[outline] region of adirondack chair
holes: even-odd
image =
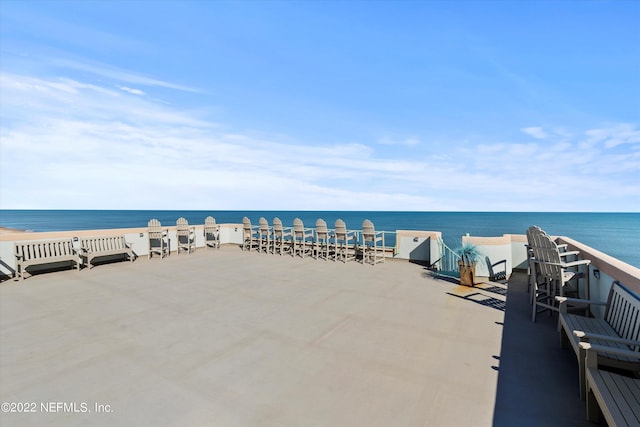
[[[302,220],[298,218],[295,218],[292,233],[292,255],[295,257],[297,254],[304,258],[307,252],[312,249],[312,243],[308,248],[307,245],[311,243],[307,240],[313,238],[313,234],[312,231],[304,228],[304,225]]]
[[[158,253],[163,259],[165,255],[169,255],[170,251],[168,235],[168,229],[162,227],[160,221],[156,219],[151,219],[148,223],[148,232],[149,246],[148,259],[152,258],[153,254]]]
[[[195,236],[195,227],[189,226],[188,221],[182,217],[177,220],[176,224],[177,244],[177,252],[179,255],[182,249],[183,253],[185,251],[189,254],[196,249]]]
[[[315,236],[315,251],[316,259],[322,256],[324,260],[329,258],[329,233],[325,219],[319,219],[316,221]]]
[[[356,242],[356,237],[354,231],[348,231],[345,222],[341,219],[336,219],[334,226],[334,242],[335,244],[334,261],[340,259],[344,262],[356,259],[356,252],[355,248]]]
[[[588,279],[588,274],[573,269],[582,266],[588,266],[591,260],[581,260],[570,262],[565,262],[560,255],[559,249],[555,242],[547,235],[540,235],[537,244],[538,246],[534,247],[534,263],[539,265],[540,270],[540,274],[544,280],[544,287],[534,282],[534,301],[532,313],[532,321],[535,323],[537,312],[546,310],[558,312],[559,308],[555,297],[571,295],[579,296],[578,279]],[[585,288],[589,285],[585,282]]]
[[[291,250],[291,229],[283,227],[282,221],[277,217],[273,219],[273,254],[278,253],[281,255],[287,250]]]
[[[271,245],[271,233],[269,225],[267,220],[263,217],[259,218],[258,235],[258,248],[259,252],[263,252],[268,253],[269,249]]]
[[[218,249],[220,246],[220,227],[212,216],[208,216],[205,220],[204,230],[205,246],[208,250],[209,247]]]
[[[376,232],[373,222],[367,219],[362,223],[362,263],[370,263],[374,265],[385,260],[384,233],[380,232]]]
[[[254,230],[251,223],[250,219],[247,217],[243,217],[243,241],[242,250],[245,251],[245,250],[250,251],[254,248],[259,249],[258,242],[258,235]]]
[[[546,288],[547,280],[542,274],[540,270],[540,264],[535,262],[536,257],[542,260],[544,248],[544,242],[552,238],[546,232],[539,227],[534,225],[528,228],[526,233],[527,237],[527,245],[529,278],[528,286],[530,294],[530,301],[532,305],[535,300],[535,294],[534,289],[542,289]],[[571,256],[576,256],[581,252],[577,251],[568,251],[566,243],[557,245],[560,256],[563,260]]]

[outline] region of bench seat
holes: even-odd
[[[558,327],[560,334],[561,346],[566,347],[569,342],[578,359],[581,398],[585,398],[585,353],[579,344],[588,343],[616,348],[640,354],[640,347],[636,344],[640,336],[640,297],[615,280],[611,287],[608,298],[606,303],[562,297],[558,297],[560,312],[558,322]],[[636,357],[629,357],[614,353],[609,353],[598,356],[600,365],[638,372],[640,368],[640,360]],[[602,305],[606,306],[604,318],[595,318],[568,313],[569,305],[581,305],[585,306],[596,305]]]
[[[74,247],[73,240],[69,239],[60,239],[40,241],[21,241],[15,242],[16,272],[14,276],[20,276],[21,280],[24,280],[27,267],[61,262],[71,262],[72,267],[75,263],[76,270],[80,270],[81,259],[78,253]]]
[[[86,260],[86,264],[91,268],[93,259],[97,257],[117,255],[122,255],[128,258],[132,263],[134,258],[132,247],[132,245],[126,242],[125,238],[122,234],[121,236],[112,236],[90,237],[81,238],[80,243],[80,256]]]
[[[605,356],[610,358],[614,355],[623,358],[639,358],[640,354],[626,350],[614,349],[607,346],[599,346],[588,343],[580,343],[581,349],[586,352],[586,376],[587,416],[590,422],[598,422],[601,412],[610,427],[623,426],[640,426],[640,379],[600,369],[601,364],[600,357]],[[635,344],[640,345],[640,341]]]

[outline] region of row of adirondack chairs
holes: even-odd
[[[151,219],[148,223],[149,253],[149,259],[156,253],[162,257],[169,255],[170,250],[168,236],[168,230],[162,226],[159,220],[155,219]],[[176,221],[177,249],[177,253],[185,252],[190,253],[195,250],[196,246],[195,239],[195,227],[189,226],[188,221],[182,217]],[[220,228],[213,217],[209,216],[205,219],[204,232],[205,248],[219,248],[220,244]]]
[[[306,228],[300,218],[294,218],[293,227],[284,227],[281,220],[275,217],[271,226],[264,217],[260,217],[258,226],[254,229],[249,218],[243,217],[243,251],[249,251],[254,250],[265,253],[281,254],[288,252],[293,256],[305,257],[307,255],[311,255],[317,258],[340,260],[344,262],[355,260],[358,254],[361,253],[363,262],[374,264],[384,262],[385,254],[384,233],[375,231],[374,224],[368,219],[363,222],[361,235],[362,239],[359,245],[356,231],[348,230],[345,222],[341,219],[335,220],[334,229],[329,230],[325,219],[317,219],[314,229]]]

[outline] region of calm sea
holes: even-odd
[[[299,217],[309,227],[313,227],[318,218],[324,218],[331,228],[337,218],[342,218],[350,229],[359,230],[364,219],[373,221],[377,230],[394,231],[399,229],[441,231],[445,242],[452,247],[458,246],[462,236],[468,233],[475,236],[500,236],[505,233],[524,234],[529,226],[538,225],[550,234],[567,236],[630,264],[640,268],[640,213],[536,213],[514,212],[382,212],[360,211],[206,211],[72,210],[0,210],[0,226],[33,231],[48,231],[145,227],[150,218],[156,218],[166,225],[174,225],[177,218],[184,217],[192,224],[203,224],[205,217],[211,215],[220,223],[241,223],[244,216],[248,216],[255,225],[262,215],[271,222],[274,217],[279,217],[285,225],[292,225],[294,218]],[[387,242],[390,246],[396,242]]]

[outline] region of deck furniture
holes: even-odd
[[[170,251],[168,235],[168,229],[163,228],[159,220],[155,219],[151,219],[148,223],[148,234],[149,246],[148,259],[152,258],[153,254],[159,254],[163,259],[165,255],[169,255]]]
[[[315,256],[317,260],[321,257],[326,260],[329,258],[330,249],[329,244],[330,235],[328,230],[326,221],[323,219],[319,219],[316,221],[315,236]]]
[[[270,228],[268,222],[265,217],[260,217],[259,221],[258,230],[258,248],[259,252],[263,252],[267,253],[270,249],[271,243],[271,235]]]
[[[254,248],[259,249],[258,242],[258,235],[254,230],[250,220],[248,217],[243,217],[243,239],[242,250],[245,251],[245,250],[250,251]]]
[[[548,283],[547,279],[542,273],[540,269],[540,264],[535,262],[536,258],[542,259],[543,255],[540,251],[545,249],[543,241],[552,239],[546,232],[539,227],[534,225],[528,228],[526,233],[527,237],[527,256],[529,277],[528,287],[530,294],[530,301],[532,305],[535,301],[536,289],[546,289]],[[567,251],[568,244],[557,244],[558,249],[560,256],[563,261],[569,256],[576,257],[580,252],[578,251]]]
[[[313,238],[313,232],[309,229],[305,229],[303,222],[300,218],[295,218],[294,220],[292,232],[292,256],[300,255],[303,259],[307,253],[312,250],[313,243],[308,240]]]
[[[575,269],[581,266],[587,267],[591,260],[580,260],[569,262],[565,262],[560,255],[560,251],[557,245],[547,234],[540,236],[534,251],[534,258],[533,263],[538,265],[543,282],[541,286],[540,280],[533,281],[533,296],[532,321],[535,322],[537,313],[548,309],[550,313],[559,311],[556,296],[574,295],[579,298],[578,280],[583,279],[588,281],[588,268],[582,272]],[[588,283],[585,283],[586,294],[588,295]]]
[[[640,353],[616,348],[595,345],[588,343],[580,343],[581,350],[586,353],[585,380],[586,378],[587,413],[588,421],[598,422],[602,412],[608,426],[612,427],[625,426],[634,427],[640,425],[640,379],[600,369],[601,364],[600,360],[602,356],[610,357],[612,356],[635,359],[640,363]],[[636,347],[640,346],[640,342],[636,342]]]
[[[22,281],[24,280],[27,267],[45,264],[63,262],[71,262],[72,267],[75,264],[77,270],[80,270],[81,258],[74,247],[73,239],[55,239],[57,240],[35,241],[23,241],[15,242],[16,272],[14,276],[19,275]]]
[[[205,219],[204,230],[205,248],[214,248],[218,249],[220,246],[220,225],[216,224],[216,220],[211,216],[209,216]]]
[[[341,260],[345,262],[356,259],[356,239],[355,232],[347,230],[346,223],[341,219],[337,219],[334,225],[334,242],[335,244],[334,261]]]
[[[282,222],[277,216],[273,220],[273,247],[272,251],[274,254],[277,253],[281,255],[286,251],[291,249],[290,242],[291,244],[291,232],[290,228],[284,228]]]
[[[188,222],[185,218],[181,217],[176,221],[177,250],[178,256],[181,251],[189,253],[189,254],[196,249],[195,236],[195,227],[189,226]]]
[[[362,262],[374,265],[385,260],[385,253],[384,232],[376,232],[373,222],[367,219],[365,219],[362,225]]]
[[[637,343],[640,338],[640,297],[617,281],[613,281],[606,303],[572,298],[558,297],[560,312],[558,326],[560,334],[561,346],[566,347],[570,343],[578,359],[581,398],[584,398],[585,353],[580,346],[580,342],[587,342],[598,345],[603,345],[635,352],[640,355],[640,348]],[[640,363],[636,360],[614,354],[606,356],[602,355],[598,358],[600,365],[640,372]],[[568,304],[581,305],[602,305],[606,306],[604,318],[597,318],[568,313]]]
[[[529,273],[529,285],[528,287],[532,304],[534,303],[536,284],[538,288],[542,288],[546,287],[547,281],[540,270],[540,265],[535,262],[536,257],[541,258],[542,256],[538,251],[543,248],[542,239],[548,240],[552,239],[546,232],[536,225],[533,225],[527,229],[527,261]],[[577,257],[581,251],[571,251],[567,250],[568,246],[566,243],[556,244],[560,253],[560,258],[565,262],[567,257]]]
[[[86,264],[90,269],[93,267],[92,263],[93,259],[97,257],[117,255],[123,255],[124,259],[128,258],[131,263],[134,259],[132,244],[126,242],[124,234],[119,236],[111,236],[85,237],[80,239],[80,246],[79,253],[81,257],[86,260]]]

